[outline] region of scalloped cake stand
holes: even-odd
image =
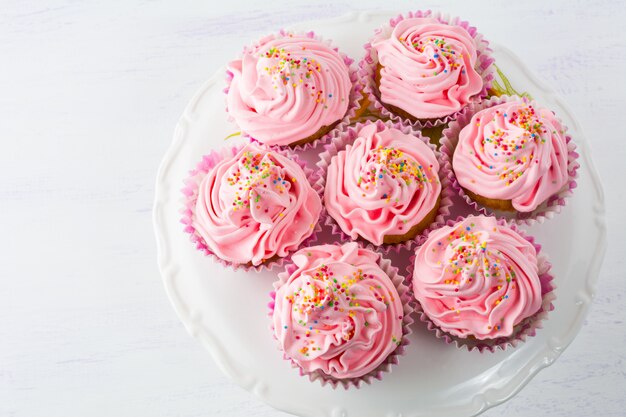
[[[591,159],[588,144],[576,119],[550,88],[535,78],[518,58],[505,48],[495,44],[493,48],[497,64],[513,85],[555,111],[564,120],[578,146],[581,164],[577,189],[565,209],[553,219],[526,229],[535,236],[553,262],[557,288],[556,308],[536,336],[517,348],[486,354],[459,350],[438,340],[419,323],[415,324],[406,355],[384,378],[358,390],[330,389],[300,376],[277,350],[269,328],[267,302],[277,270],[257,274],[226,269],[196,251],[179,223],[182,181],[204,153],[225,145],[224,138],[239,129],[227,121],[222,90],[224,74],[222,69],[203,85],[188,105],[176,128],[173,143],[163,159],[157,178],[154,211],[154,222],[158,245],[158,261],[167,293],[184,326],[208,350],[223,372],[235,382],[276,408],[301,416],[466,416],[475,415],[512,397],[541,369],[553,363],[578,333],[590,305],[606,245],[604,206],[602,188]],[[337,19],[299,24],[292,29],[305,30],[313,29],[356,59],[360,59],[362,46],[375,28],[388,21],[390,13],[362,13],[347,15]],[[304,158],[315,162],[316,151],[309,151]],[[393,258],[396,263],[406,263],[406,255]]]

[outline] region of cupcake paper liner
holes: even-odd
[[[444,125],[456,119],[468,106],[450,115],[434,119],[426,119],[410,120],[396,114],[390,110],[382,103],[375,79],[376,69],[378,62],[377,53],[372,46],[370,40],[364,45],[365,55],[359,63],[359,76],[364,84],[363,91],[371,104],[371,108],[385,119],[389,119],[395,122],[400,121],[417,128],[430,128]],[[488,42],[473,26],[457,17],[452,17],[438,12],[434,13],[429,10],[412,12],[390,19],[389,26],[393,28],[402,20],[410,18],[433,17],[442,23],[459,26],[465,29],[475,41],[477,48],[477,71],[483,79],[483,88],[477,96],[477,100],[487,97],[488,91],[491,87],[495,70],[493,65],[494,59]],[[383,29],[378,28],[376,34]]]
[[[349,75],[352,85],[349,97],[349,103],[345,115],[340,119],[335,127],[323,136],[313,141],[297,145],[268,145],[255,139],[245,131],[240,132],[251,141],[260,143],[264,146],[274,148],[285,148],[296,151],[304,151],[310,149],[315,149],[329,142],[332,135],[335,130],[341,130],[343,126],[350,123],[350,121],[360,117],[366,109],[361,109],[361,105],[363,85],[359,80],[358,69],[354,64],[354,60],[332,45],[332,41],[323,39],[322,37],[316,35],[314,31],[304,32],[294,32],[282,29],[277,33],[281,36],[285,36],[290,33],[304,36],[321,41],[339,53],[349,70]],[[226,95],[229,90],[233,75],[230,71],[226,70],[226,85],[223,91]],[[236,124],[235,120],[228,112],[228,108],[226,104],[226,111],[228,115],[228,120]],[[244,53],[249,47],[247,45],[244,49]]]
[[[550,274],[551,264],[545,255],[540,254],[541,245],[535,242],[534,237],[527,234],[513,223],[498,218],[497,223],[502,226],[507,226],[518,233],[525,239],[532,244],[537,252],[538,270],[539,279],[541,284],[542,304],[540,308],[536,313],[517,324],[512,335],[507,337],[500,337],[488,340],[481,340],[473,338],[462,338],[451,334],[443,330],[430,319],[414,296],[412,286],[415,261],[416,257],[415,253],[411,256],[409,265],[407,269],[407,285],[410,285],[415,304],[415,309],[420,321],[426,323],[427,328],[434,333],[436,337],[442,340],[447,344],[454,344],[457,348],[466,349],[471,352],[476,350],[482,353],[486,351],[491,352],[513,348],[524,342],[530,337],[535,336],[537,330],[542,328],[543,322],[554,308],[553,302],[556,298],[555,289],[553,282],[554,277]],[[452,226],[466,218],[461,216],[454,220],[450,219],[445,225]]]
[[[203,156],[196,168],[190,171],[188,178],[183,181],[185,185],[181,190],[183,195],[182,200],[183,207],[180,211],[181,215],[181,222],[184,226],[184,231],[190,235],[190,240],[198,250],[226,267],[230,267],[235,270],[242,269],[247,272],[254,271],[270,270],[275,267],[281,267],[293,251],[285,257],[279,257],[262,263],[258,265],[238,264],[223,259],[216,255],[208,246],[204,240],[193,226],[194,207],[197,200],[199,184],[209,171],[225,158],[235,156],[244,145],[222,148],[220,151],[213,150],[208,154]],[[272,149],[272,151],[280,154],[296,162],[303,170],[311,186],[317,182],[317,172],[307,167],[306,163],[293,153],[284,150]],[[312,233],[300,244],[298,248],[310,245],[317,241],[317,235],[321,230],[319,219]],[[323,212],[322,208],[320,219]]]
[[[395,287],[402,302],[403,308],[402,331],[402,338],[399,345],[385,359],[377,368],[362,376],[354,378],[340,379],[332,377],[319,370],[312,372],[306,372],[293,360],[285,354],[275,336],[273,336],[277,343],[277,349],[283,353],[283,359],[289,361],[292,367],[298,369],[300,376],[308,377],[311,382],[319,381],[322,386],[330,385],[334,389],[341,385],[346,390],[351,387],[360,388],[363,383],[370,385],[375,380],[382,380],[384,372],[392,372],[392,365],[399,363],[399,357],[405,354],[406,347],[410,342],[408,337],[412,332],[410,327],[413,323],[412,314],[414,310],[414,303],[409,289],[404,283],[404,278],[398,274],[398,268],[394,267],[389,259],[384,258],[378,253],[378,265],[388,275]],[[269,314],[270,320],[273,314],[276,290],[281,287],[297,268],[294,264],[288,263],[283,272],[278,273],[278,280],[273,284],[274,290],[268,294],[272,300],[267,304],[270,310]],[[346,242],[335,242],[334,245],[341,245]],[[274,331],[273,324],[269,328]]]
[[[352,143],[357,136],[359,130],[370,124],[376,124],[379,130],[385,127],[398,129],[404,133],[414,135],[428,145],[434,152],[440,165],[439,178],[442,186],[440,203],[434,222],[412,239],[400,243],[376,245],[362,238],[354,239],[342,230],[338,224],[328,212],[324,206],[324,224],[331,227],[333,235],[340,236],[341,241],[357,241],[364,247],[387,254],[392,251],[396,253],[403,249],[410,250],[414,245],[419,244],[430,231],[442,226],[450,214],[450,209],[453,203],[452,198],[454,192],[447,176],[442,169],[443,163],[440,153],[433,144],[416,129],[402,122],[376,120],[361,122],[349,126],[345,126],[343,131],[337,131],[329,144],[325,146],[325,151],[320,154],[320,158],[317,163],[318,169],[317,180],[314,184],[314,189],[318,192],[324,204],[324,190],[326,183],[326,172],[333,158],[339,151],[344,150],[347,145]]]
[[[459,183],[454,173],[452,162],[454,151],[458,143],[459,132],[471,121],[472,116],[481,110],[497,105],[515,100],[522,100],[536,106],[536,101],[521,97],[503,95],[485,100],[472,106],[471,109],[449,124],[447,128],[443,130],[440,147],[444,168],[454,192],[463,198],[471,208],[480,213],[492,216],[519,224],[531,225],[537,223],[543,223],[546,219],[550,219],[560,212],[565,205],[568,198],[573,194],[573,190],[576,186],[577,171],[580,165],[577,160],[579,155],[576,151],[576,146],[571,137],[565,134],[568,150],[568,181],[561,191],[553,195],[531,212],[502,212],[481,205],[466,194]],[[568,127],[557,117],[566,131]]]

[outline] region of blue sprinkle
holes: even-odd
[[[468,227],[466,227],[466,230],[469,231],[471,229],[468,225]]]
[[[434,58],[438,58],[440,56],[438,54],[434,54]]]
[[[332,98],[332,94],[328,94],[328,97],[331,98]]]
[[[447,73],[447,69],[446,69],[442,72]]]
[[[383,178],[383,177],[382,173],[380,176],[379,174],[379,178]]]
[[[285,324],[284,329],[287,329],[289,327],[286,325]]]
[[[507,117],[508,117],[508,115],[506,113],[502,116]]]

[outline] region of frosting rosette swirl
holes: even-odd
[[[199,180],[196,200],[192,207],[191,223],[196,232],[216,256],[231,263],[258,265],[274,257],[283,257],[295,250],[313,231],[321,211],[321,200],[311,186],[303,170],[298,163],[283,154],[265,149],[250,142],[234,155],[224,157]]]
[[[387,244],[389,239],[408,234],[426,218],[434,215],[438,206],[442,187],[439,177],[439,163],[433,150],[420,138],[383,123],[368,123],[364,125],[358,125],[353,131],[356,137],[353,142],[333,156],[328,165],[324,190],[324,203],[329,214],[337,223],[341,229],[353,239],[360,237],[376,245]]]
[[[440,228],[430,233],[427,240],[416,252],[413,279],[413,291],[423,310],[430,320],[443,331],[461,338],[473,337],[480,340],[508,337],[514,334],[516,326],[542,309],[542,287],[539,275],[539,266],[535,246],[514,230],[491,217],[481,216],[470,216],[453,225]]]
[[[289,145],[309,138],[325,127],[329,128],[345,116],[348,108],[352,83],[350,77],[350,69],[345,58],[334,48],[327,43],[315,38],[312,33],[304,34],[283,33],[265,37],[252,47],[245,49],[242,58],[229,62],[227,69],[230,80],[227,95],[227,110],[244,132],[260,142],[270,145]]]
[[[464,26],[446,23],[434,17],[414,17],[401,19],[395,26],[383,28],[371,41],[371,47],[377,52],[380,74],[378,84],[381,102],[396,107],[419,119],[435,119],[451,115],[461,110],[469,103],[478,99],[483,90],[483,78],[477,69],[479,65],[477,44],[474,38]]]
[[[491,199],[509,201],[513,209],[519,212],[531,212],[550,197],[560,191],[569,183],[568,164],[568,146],[564,127],[552,111],[521,99],[517,98],[509,101],[483,109],[474,114],[468,124],[460,131],[457,144],[452,157],[452,166],[458,182],[465,189],[479,196]]]
[[[378,264],[379,255],[352,242],[342,246],[334,245],[322,245],[302,249],[291,256],[295,269],[277,284],[272,318],[275,336],[286,355],[306,373],[320,372],[335,379],[358,378],[376,370],[400,344],[403,337],[403,305],[397,290],[390,277]]]

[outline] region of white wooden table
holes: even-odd
[[[179,116],[196,89],[223,63],[215,57],[236,55],[243,44],[294,21],[334,16],[358,9],[384,8],[404,11],[417,4],[398,1],[282,1],[263,2],[236,0],[211,4],[137,0],[101,2],[3,0],[0,4],[0,327],[0,416],[133,416],[283,416],[224,378],[205,351],[186,333],[169,304],[158,274],[151,218],[155,174]],[[487,412],[486,416],[626,416],[625,238],[626,114],[626,4],[621,0],[573,1],[569,0],[509,2],[424,2],[419,7],[441,9],[471,21],[485,36],[511,48],[539,75],[564,96],[585,129],[605,185],[609,231],[609,246],[591,314],[577,339],[554,365],[543,371],[511,401]]]

